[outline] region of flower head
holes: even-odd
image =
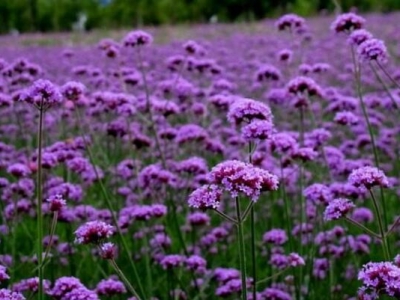
[[[366,62],[373,61],[377,61],[383,63],[387,62],[388,56],[387,49],[383,41],[376,39],[372,38],[365,41],[358,46],[357,51],[358,54],[361,60]]]
[[[324,220],[327,221],[336,220],[343,217],[344,216],[351,210],[355,207],[354,203],[348,199],[342,198],[337,198],[330,202],[326,208],[324,214]]]
[[[83,225],[78,228],[75,232],[76,240],[75,238],[76,243],[83,244],[88,244],[92,243],[96,244],[101,241],[113,235],[114,231],[114,227],[101,221],[90,221]]]
[[[190,194],[188,201],[189,206],[191,207],[203,209],[211,208],[215,209],[219,207],[222,194],[222,189],[216,185],[206,185],[197,189]]]
[[[153,40],[153,37],[149,34],[141,30],[137,30],[131,32],[127,34],[123,40],[123,43],[125,47],[131,47],[146,46],[151,44]]]
[[[63,196],[59,194],[56,195],[48,198],[47,201],[49,203],[50,209],[53,212],[57,212],[61,210],[62,208],[66,206],[66,201],[67,200],[63,199]]]
[[[366,167],[361,167],[357,169],[353,170],[348,179],[351,184],[357,187],[364,187],[370,189],[375,186],[379,186],[385,188],[389,187],[389,183],[388,179],[384,173],[384,172],[375,167],[365,166]]]
[[[357,29],[361,29],[363,26],[365,22],[364,18],[353,13],[345,13],[338,16],[337,17],[331,25],[331,30],[332,30],[338,33],[343,32],[350,32]]]
[[[58,87],[48,80],[40,79],[36,81],[20,95],[20,100],[36,105],[39,108],[45,108],[53,104],[62,103],[62,96],[60,92]]]
[[[239,124],[245,121],[250,122],[256,119],[260,120],[264,120],[272,122],[272,114],[270,109],[267,105],[255,100],[244,98],[240,98],[233,102],[230,106],[229,111],[227,115],[228,121],[233,124]]]

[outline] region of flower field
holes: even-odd
[[[306,19],[293,14],[251,25],[203,25],[185,29],[175,35],[162,29],[136,30],[111,38],[100,36],[98,41],[66,46],[65,36],[54,37],[40,45],[40,37],[23,44],[24,38],[1,37],[0,54],[0,299],[20,300],[173,299],[280,299],[400,299],[400,256],[398,251],[400,228],[399,182],[400,162],[400,35],[397,12],[388,15],[344,13],[340,15]]]

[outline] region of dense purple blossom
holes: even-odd
[[[82,244],[97,243],[112,236],[114,232],[114,227],[101,221],[90,221],[83,225],[78,228],[75,232],[76,239],[75,240],[77,243]]]
[[[386,176],[383,171],[379,170],[378,168],[366,166],[353,170],[348,179],[351,184],[357,187],[364,187],[370,189],[375,186],[379,186],[385,188],[389,187],[389,182]]]
[[[324,214],[324,219],[327,221],[335,220],[343,217],[351,210],[355,207],[354,203],[347,199],[342,198],[338,198],[331,201],[326,208]]]
[[[331,29],[336,32],[338,33],[343,32],[351,32],[351,31],[363,28],[363,27],[365,23],[365,19],[362,17],[351,12],[349,13],[345,13],[337,16],[333,23],[331,25]]]

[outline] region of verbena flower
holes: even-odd
[[[137,30],[135,31],[130,32],[124,37],[123,41],[123,45],[126,47],[137,47],[150,45],[153,41],[153,37],[149,34],[148,33],[141,30]]]
[[[400,280],[400,268],[395,265],[391,262],[369,262],[362,267],[358,274],[358,280],[361,280],[366,290],[370,292],[374,292],[378,295],[387,295],[396,298],[400,297],[400,285],[398,284]]]
[[[90,221],[83,225],[78,228],[75,232],[75,242],[79,244],[89,244],[91,243],[96,244],[103,240],[108,238],[113,235],[115,231],[114,227],[102,221]]]
[[[229,122],[233,124],[237,124],[238,125],[243,122],[250,122],[257,119],[272,122],[272,114],[270,108],[265,104],[261,102],[250,99],[243,98],[239,98],[233,102],[230,106],[227,116]]]
[[[249,164],[234,160],[233,160],[223,162],[212,168],[212,169],[209,175],[211,181],[215,184],[220,184],[230,193],[233,198],[238,197],[239,193],[243,193],[247,196],[251,198],[252,201],[257,201],[261,192],[264,191],[272,191],[278,189],[278,183],[279,185],[278,177],[272,174],[267,171]]]
[[[336,18],[332,24],[331,25],[331,30],[332,30],[338,33],[343,32],[347,33],[355,30],[363,28],[363,27],[365,23],[365,19],[364,18],[360,16],[350,12],[351,13],[345,13],[338,16]]]
[[[190,194],[188,201],[189,206],[191,207],[203,209],[211,208],[215,209],[219,207],[222,195],[222,189],[216,185],[206,185],[197,189]]]
[[[98,295],[102,295],[110,297],[117,295],[125,294],[127,291],[124,285],[121,281],[110,278],[111,279],[105,279],[100,281],[97,285],[95,291],[96,291]]]
[[[353,202],[348,199],[342,198],[338,198],[331,201],[326,208],[324,212],[324,220],[327,221],[336,220],[343,217],[352,210],[355,206]]]
[[[361,167],[352,171],[348,179],[349,183],[357,187],[364,187],[370,189],[375,186],[379,186],[383,188],[389,187],[389,181],[384,172],[375,167],[365,166],[366,167]]]
[[[372,38],[365,41],[358,46],[357,51],[358,54],[361,60],[362,61],[366,62],[375,61],[382,63],[383,63],[387,62],[388,58],[387,48],[382,40]]]

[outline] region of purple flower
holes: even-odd
[[[324,214],[324,220],[327,221],[336,220],[343,217],[344,216],[351,210],[355,207],[354,203],[348,199],[342,198],[338,198],[331,201],[326,208]]]
[[[347,42],[351,45],[357,46],[368,40],[372,38],[373,36],[370,32],[364,29],[359,29],[353,31],[348,38]]]
[[[186,266],[189,270],[198,271],[203,271],[206,269],[207,261],[202,257],[198,255],[192,255],[185,260],[185,264]]]
[[[123,41],[123,45],[126,47],[132,47],[145,46],[150,45],[153,41],[153,37],[149,34],[141,30],[137,30],[129,33],[124,37]]]
[[[189,206],[191,207],[203,209],[211,208],[216,209],[219,207],[221,198],[222,196],[222,190],[216,185],[207,185],[199,188],[192,192],[189,197],[188,202]]]
[[[23,295],[18,292],[16,292],[6,289],[0,289],[0,299],[9,300],[24,300],[26,299]]]
[[[237,197],[240,192],[241,192],[250,197],[252,201],[257,201],[261,191],[270,191],[277,190],[279,182],[278,177],[265,170],[253,166],[253,165],[244,163],[236,160],[229,160],[214,166],[209,175],[211,181],[216,184],[222,184],[226,190],[230,193],[233,198]]]
[[[357,29],[361,29],[364,26],[365,20],[364,18],[353,13],[345,13],[338,16],[337,17],[331,25],[331,30],[332,30],[338,33],[343,32],[350,32]]]
[[[305,265],[305,261],[304,260],[299,254],[295,253],[290,253],[288,256],[288,262],[289,266],[294,267],[303,266]]]
[[[290,134],[289,133],[281,132],[282,133],[277,133],[273,135],[271,140],[269,141],[271,148],[271,150],[275,152],[275,151],[279,154],[283,154],[290,151],[294,150],[297,146],[297,142],[295,138]]]
[[[117,248],[113,243],[109,242],[101,245],[100,250],[101,248],[100,256],[104,259],[113,259],[116,257],[117,253]]]
[[[290,31],[296,32],[296,30],[303,29],[305,26],[305,19],[295,14],[287,14],[282,16],[276,21],[275,26],[279,29],[277,30],[283,31],[287,29],[292,30]]]
[[[375,186],[379,186],[385,188],[390,187],[388,179],[384,173],[384,172],[375,167],[365,166],[366,167],[361,167],[352,171],[348,179],[349,183],[350,183],[356,187],[364,187],[370,189]]]
[[[267,243],[271,243],[275,245],[282,245],[286,243],[288,239],[285,230],[279,229],[271,229],[271,230],[266,232],[263,236],[263,241]]]
[[[373,221],[374,217],[374,216],[371,210],[365,207],[361,207],[359,208],[355,208],[352,214],[352,219],[360,223],[370,223]]]
[[[31,86],[21,95],[20,100],[33,104],[40,109],[46,108],[53,104],[62,103],[62,96],[60,92],[58,87],[56,87],[53,83],[48,80],[38,79],[40,80],[35,81],[32,86]]]
[[[400,286],[398,283],[400,280],[400,268],[395,265],[391,262],[369,262],[362,267],[358,274],[358,280],[361,280],[363,284],[366,289],[379,295],[387,295],[392,297],[399,298],[400,296]]]
[[[114,227],[101,221],[90,221],[83,225],[78,228],[75,232],[76,237],[75,242],[79,244],[88,244],[93,243],[95,244],[113,235],[114,231]]]
[[[97,295],[94,291],[89,290],[85,287],[79,287],[65,294],[61,299],[62,300],[99,300],[98,296]]]
[[[323,96],[323,92],[321,88],[312,78],[301,76],[299,76],[289,81],[287,85],[286,86],[288,92],[295,95],[301,95],[316,96],[321,97]]]
[[[27,165],[20,163],[16,163],[11,165],[7,168],[7,172],[12,175],[16,177],[27,177],[31,174],[31,170],[30,169]]]
[[[170,254],[165,256],[161,259],[160,264],[163,268],[164,269],[169,269],[178,267],[182,265],[185,260],[185,257],[181,255]]]
[[[342,125],[354,125],[358,124],[359,120],[359,118],[353,113],[349,111],[340,111],[342,112],[337,112],[334,118],[334,121],[339,124]]]
[[[58,212],[63,208],[66,206],[66,201],[67,200],[63,199],[62,195],[58,194],[56,195],[51,197],[47,199],[48,204],[49,202],[49,207],[52,212]]]
[[[268,139],[273,135],[274,127],[272,123],[268,121],[262,120],[256,120],[249,122],[251,123],[247,125],[243,127],[242,126],[241,133],[243,138],[247,141],[260,140],[264,140]]]
[[[272,124],[272,114],[270,109],[267,105],[255,100],[243,98],[239,98],[230,105],[229,110],[227,116],[229,122],[233,124],[237,124],[238,125],[243,122],[250,122],[256,119],[268,121]]]
[[[6,281],[6,280],[10,279],[9,275],[6,272],[6,267],[5,267],[1,265],[0,266],[0,282]]]
[[[187,218],[189,224],[193,226],[198,226],[205,225],[209,224],[210,220],[210,218],[206,213],[200,212],[193,212],[195,213],[191,213]]]
[[[258,82],[269,81],[278,81],[280,80],[282,76],[280,71],[275,67],[270,65],[264,65],[257,70],[256,75],[256,79]]]
[[[357,51],[358,54],[361,60],[366,62],[375,61],[382,63],[384,63],[388,60],[388,55],[386,47],[383,41],[376,39],[372,38],[365,41],[358,46]]]
[[[307,187],[303,192],[304,197],[309,201],[310,201],[314,204],[321,204],[326,205],[332,200],[333,196],[333,195],[328,187],[322,184],[316,183]]]
[[[86,88],[82,83],[73,81],[69,81],[71,82],[68,82],[61,87],[61,92],[66,99],[73,101],[79,100],[82,95],[84,94]]]
[[[102,280],[97,284],[96,289],[95,289],[98,295],[102,295],[111,297],[117,295],[124,294],[127,292],[125,287],[123,283],[121,281],[113,279],[109,278],[111,279],[106,279]]]

